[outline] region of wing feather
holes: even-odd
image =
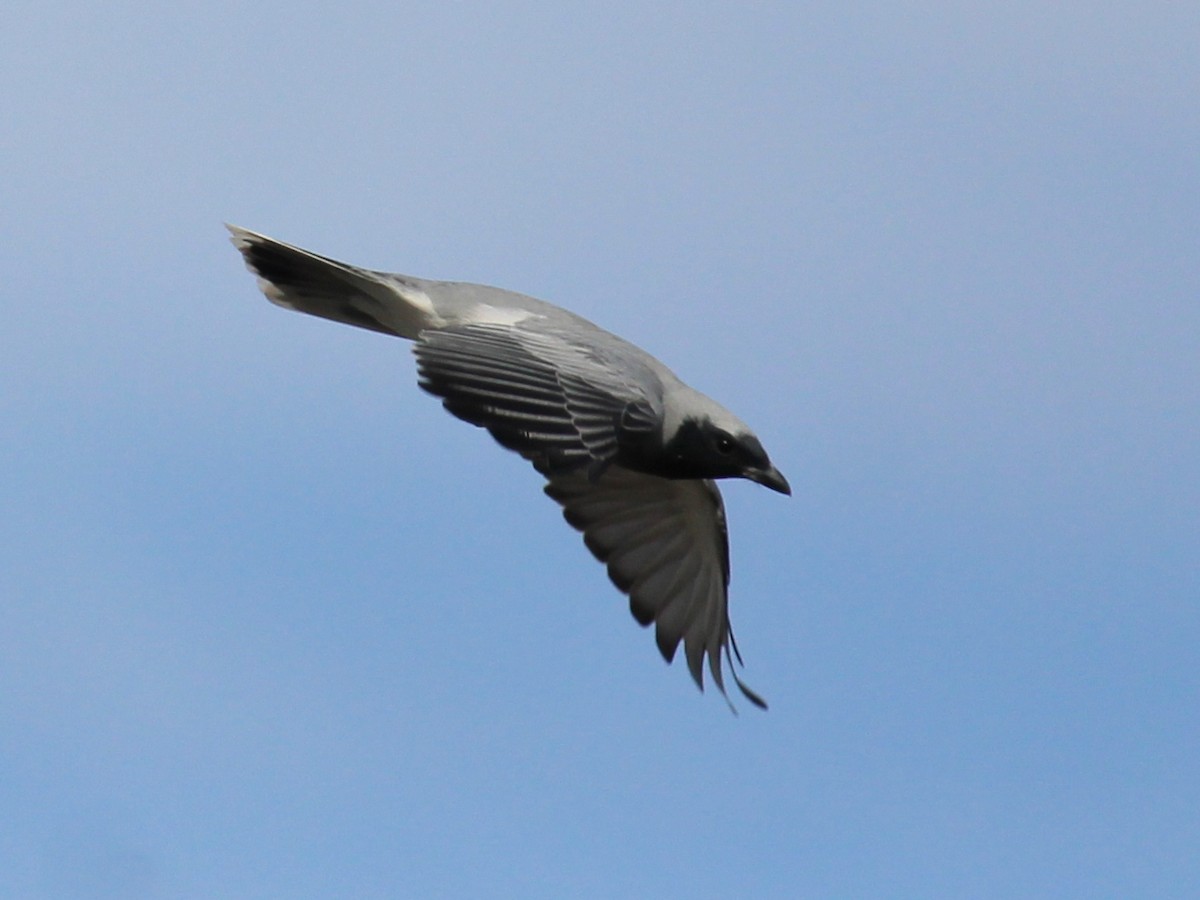
[[[728,550],[723,503],[715,484],[710,481],[670,480],[611,465],[597,480],[589,479],[584,473],[555,473],[542,468],[549,481],[544,491],[562,506],[566,521],[582,533],[586,544],[599,560],[606,563],[613,583],[630,597],[630,607],[635,619],[645,627],[654,622],[656,643],[665,660],[672,661],[681,642],[684,646],[688,670],[699,687],[704,688],[703,663],[707,656],[714,683],[726,697],[721,659],[723,654],[733,667],[727,593],[729,578]],[[755,705],[765,706],[757,695],[743,686],[735,671],[735,682]]]
[[[623,413],[640,399],[601,366],[589,366],[586,352],[550,335],[525,332],[509,325],[471,324],[422,332],[415,346],[421,387],[441,398],[446,409],[459,418],[487,429],[500,444],[520,453],[548,472],[561,472],[610,463],[619,451],[619,428]]]

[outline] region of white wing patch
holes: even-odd
[[[398,284],[394,278],[390,284],[396,292],[402,299],[419,312],[428,317],[430,325],[426,327],[439,327],[442,323],[441,317],[436,315],[433,304],[427,293],[412,286]]]
[[[540,317],[539,314],[526,310],[509,307],[498,307],[487,304],[479,303],[468,310],[456,321],[455,325],[476,324],[489,325],[512,326],[533,317]]]

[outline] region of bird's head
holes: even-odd
[[[745,478],[787,495],[792,494],[787,480],[771,462],[759,439],[741,422],[731,417],[716,418],[705,415],[684,418],[671,436],[664,435],[664,460],[672,477],[713,478]]]

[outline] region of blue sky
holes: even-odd
[[[1200,14],[1189,4],[882,4],[804,9],[800,4],[181,4],[10,3],[0,17],[2,312],[0,376],[0,897],[1185,897],[1200,888],[1200,55]],[[405,344],[268,305],[224,237],[225,220],[370,267],[495,284],[558,302],[641,344],[752,424],[795,489],[790,500],[744,482],[727,486],[733,552],[732,614],[751,683],[773,707],[734,716],[659,655],[525,465],[419,392]]]

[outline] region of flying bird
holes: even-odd
[[[413,341],[420,387],[439,398],[452,415],[488,430],[499,444],[522,455],[547,481],[543,491],[562,506],[565,521],[579,531],[618,589],[629,596],[632,615],[643,627],[654,623],[657,646],[669,664],[682,641],[688,669],[701,691],[705,657],[715,684],[726,698],[722,655],[739,689],[754,704],[765,709],[765,701],[741,681],[733,661],[742,662],[728,617],[729,552],[724,504],[714,479],[741,477],[788,495],[790,487],[748,426],[722,406],[682,382],[670,369],[641,349],[560,307],[514,292],[476,284],[430,280],[355,267],[235,226],[228,226],[233,242],[267,298],[279,306]]]

